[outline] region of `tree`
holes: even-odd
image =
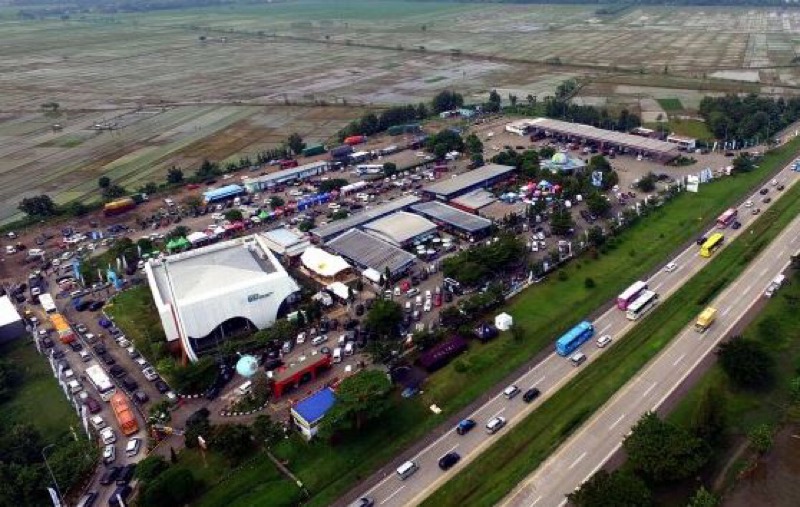
[[[138,463],[135,472],[135,477],[141,481],[147,483],[152,481],[169,468],[169,465],[163,457],[155,454],[150,454]]]
[[[725,394],[720,388],[712,387],[703,391],[696,408],[692,416],[692,430],[695,436],[706,442],[714,448],[723,441],[726,428],[725,409],[725,405],[726,401]]]
[[[334,178],[332,179],[321,181],[318,187],[318,191],[322,193],[330,192],[334,190],[338,190],[344,186],[348,184],[347,180],[340,178]]]
[[[465,148],[467,153],[471,155],[478,155],[482,154],[484,149],[483,144],[475,133],[470,133],[465,139]]]
[[[202,393],[210,387],[216,377],[217,371],[216,365],[211,357],[207,356],[195,362],[188,363],[184,366],[176,367],[172,373],[172,385],[179,393],[190,394]]]
[[[351,429],[359,430],[369,421],[377,418],[384,414],[391,406],[388,397],[391,390],[391,382],[385,373],[379,370],[369,369],[345,378],[340,384],[336,394],[336,402],[323,420],[321,429],[324,434],[331,435],[337,431]]]
[[[765,351],[761,343],[739,337],[734,337],[729,342],[721,344],[717,352],[721,367],[734,384],[741,388],[756,389],[766,388],[772,384],[774,361],[770,355]]]
[[[175,185],[175,184],[179,184],[183,182],[184,178],[183,170],[174,166],[168,170],[167,177],[167,183]]]
[[[240,209],[227,209],[224,214],[225,219],[232,222],[242,221],[244,217]]]
[[[103,198],[107,200],[112,200],[121,197],[126,196],[127,192],[121,185],[113,184],[102,190]]]
[[[447,90],[443,90],[434,97],[432,101],[432,109],[435,114],[459,108],[463,106],[464,101],[462,95],[453,91]]]
[[[637,423],[623,444],[633,469],[640,473],[647,479],[660,483],[683,479],[694,475],[707,461],[710,454],[708,445],[679,426],[663,421],[654,412],[647,412]]]
[[[253,435],[256,441],[261,443],[268,448],[282,439],[285,433],[282,426],[278,423],[274,421],[267,415],[262,414],[257,416],[253,423],[252,428]]]
[[[139,504],[143,507],[172,507],[178,505],[184,505],[195,496],[200,487],[198,482],[190,470],[186,468],[169,468],[148,484],[143,487],[139,499]]]
[[[555,206],[551,215],[551,230],[553,234],[562,236],[570,234],[574,229],[575,224],[570,211],[571,210],[560,204]]]
[[[611,171],[611,166],[607,159],[602,155],[597,154],[591,157],[588,164],[588,169],[592,171],[600,171],[606,173]]]
[[[72,216],[79,217],[83,216],[90,211],[89,207],[83,203],[79,201],[72,201],[67,207],[67,213]]]
[[[521,341],[525,336],[526,332],[524,327],[517,323],[513,323],[509,330],[514,341]]]
[[[518,99],[517,95],[511,94],[508,95],[509,102],[512,108],[515,108],[517,103]]]
[[[210,442],[210,447],[224,456],[234,463],[238,462],[252,452],[253,448],[253,436],[250,427],[242,424],[224,424],[213,427]]]
[[[502,100],[499,94],[496,90],[493,89],[490,93],[489,96],[489,103],[493,104],[499,108],[500,104],[501,104]]]
[[[744,173],[751,172],[755,168],[755,164],[753,160],[749,154],[741,153],[734,159],[732,164],[734,173]]]
[[[13,394],[14,390],[20,383],[22,379],[22,373],[18,365],[6,359],[0,359],[0,401],[4,401],[10,398]]]
[[[592,226],[587,230],[588,243],[593,246],[598,247],[604,244],[606,240],[604,233],[602,228],[598,226]]]
[[[604,195],[599,192],[592,192],[587,196],[586,201],[587,207],[590,212],[595,215],[601,217],[607,216],[612,207],[610,201]]]
[[[218,175],[219,171],[219,167],[217,163],[211,163],[208,159],[204,159],[200,166],[197,170],[195,175],[197,179],[202,181],[207,180],[214,177]]]
[[[448,152],[453,151],[463,152],[464,148],[464,141],[458,133],[450,129],[445,129],[428,138],[426,145],[427,149],[433,153],[437,159],[442,159]]]
[[[282,198],[277,196],[273,196],[272,198],[271,196],[269,203],[271,208],[274,209],[284,206],[285,202]]]
[[[644,176],[636,183],[636,187],[640,190],[644,192],[652,192],[656,187],[657,178],[655,174],[650,172]]]
[[[652,505],[652,493],[644,482],[631,472],[617,471],[610,473],[601,469],[575,491],[567,495],[570,502],[577,507],[639,507]]]
[[[713,494],[707,490],[702,485],[690,499],[689,502],[688,507],[716,507],[719,503],[719,499]]]
[[[377,300],[367,314],[365,321],[366,327],[381,336],[388,336],[392,337],[397,335],[399,325],[402,320],[403,312],[401,306],[393,301],[389,300]]]
[[[759,453],[764,454],[773,446],[773,429],[767,424],[761,424],[752,429],[748,434],[748,438],[751,444]]]
[[[166,237],[168,240],[178,238],[185,237],[189,234],[190,230],[188,226],[182,225],[178,225],[169,232],[167,233]]]
[[[341,220],[346,218],[350,215],[346,209],[341,208],[337,210],[331,215],[331,220]]]
[[[48,195],[42,194],[43,195],[25,198],[21,201],[18,207],[19,210],[34,218],[45,218],[54,216],[58,214],[56,206]]]
[[[98,185],[100,189],[107,189],[111,185],[111,181],[109,177],[105,176],[103,176],[98,179]]]
[[[397,173],[397,166],[395,163],[391,162],[387,162],[383,164],[383,172],[385,177],[390,177],[395,174]]]
[[[298,155],[302,153],[306,146],[306,144],[298,133],[293,133],[288,137],[287,144],[294,154]]]

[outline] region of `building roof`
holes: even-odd
[[[331,254],[317,247],[310,247],[305,250],[301,256],[301,261],[306,268],[323,277],[333,277],[342,272],[350,268],[349,264],[341,257]]]
[[[352,228],[356,228],[390,214],[405,208],[420,201],[420,198],[413,195],[408,195],[393,200],[353,215],[343,220],[337,220],[323,226],[318,227],[312,230],[311,234],[320,238],[325,241]]]
[[[484,166],[425,187],[424,191],[429,193],[446,196],[454,194],[494,178],[502,176],[512,172],[515,168],[510,166],[495,164],[489,164]]]
[[[451,226],[470,233],[474,233],[490,227],[492,222],[485,218],[457,209],[453,207],[437,201],[430,201],[412,206],[412,210],[428,217],[435,221],[440,221]]]
[[[537,118],[532,120],[528,120],[528,124],[536,128],[596,141],[608,142],[614,144],[657,154],[663,156],[678,156],[678,147],[673,144],[662,141],[629,134],[601,129],[587,125],[545,118]]]
[[[287,255],[292,256],[302,254],[310,245],[310,241],[304,235],[284,227],[282,227],[261,233],[266,245],[274,252],[280,255]]]
[[[244,178],[243,183],[252,185],[256,184],[265,185],[270,182],[275,182],[288,181],[297,178],[303,177],[304,173],[310,172],[314,173],[328,168],[329,164],[327,161],[318,161],[278,171],[254,178]]]
[[[483,189],[479,189],[456,198],[450,202],[469,209],[477,210],[494,202],[496,199],[491,193]]]
[[[325,388],[300,401],[293,407],[293,411],[310,425],[318,421],[332,408],[336,401],[334,393],[331,388]]]
[[[423,217],[404,211],[400,211],[374,221],[364,226],[365,230],[378,237],[396,245],[402,245],[411,240],[420,236],[434,233],[438,227],[435,224]]]
[[[216,189],[203,192],[203,194],[206,200],[221,199],[234,195],[238,195],[244,192],[244,187],[236,184],[231,184]]]
[[[415,262],[416,256],[385,241],[357,229],[352,229],[327,243],[327,247],[363,268],[371,268],[383,274],[387,267],[393,273],[399,272]]]
[[[0,297],[0,327],[15,323],[21,321],[22,319],[13,303],[7,295]]]

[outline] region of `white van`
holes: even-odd
[[[573,366],[579,366],[584,362],[585,362],[587,358],[586,357],[582,352],[577,352],[570,357],[570,362],[571,362]]]
[[[174,201],[170,198],[165,198],[164,201],[167,206],[171,207],[175,205]]]
[[[347,342],[344,348],[344,354],[347,356],[352,356],[354,353],[354,347],[352,342]]]
[[[250,393],[252,388],[252,381],[246,381],[237,388],[238,395],[239,394],[243,396],[246,395]]]
[[[336,363],[340,363],[342,360],[342,350],[340,347],[336,347],[333,352],[333,362]]]
[[[414,474],[419,468],[417,464],[413,461],[409,460],[397,468],[396,472],[402,481]]]

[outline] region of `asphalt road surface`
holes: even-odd
[[[521,394],[509,401],[500,392],[468,416],[477,422],[477,427],[462,437],[454,431],[448,431],[409,458],[420,467],[416,473],[402,481],[393,470],[410,457],[399,457],[367,482],[373,487],[356,495],[374,497],[376,505],[388,507],[418,504],[445,482],[460,467],[479,456],[496,438],[485,431],[485,424],[494,417],[503,416],[508,424],[498,434],[507,431],[535,409],[541,403],[572,378],[583,366],[576,368],[565,358],[552,353],[513,382],[523,392],[532,387],[537,387],[543,394],[531,404],[523,402]],[[541,505],[559,505],[566,494],[588,477],[584,470],[593,470],[609,453],[599,451],[597,456],[587,448],[574,454],[559,452],[557,456],[568,456],[557,463],[566,462],[567,473],[561,468],[547,476],[549,494],[537,493],[531,498],[528,490],[523,493],[521,504],[532,504],[541,495]],[[677,265],[673,272],[660,270],[647,280],[650,289],[656,291],[662,300],[674,292],[699,271],[710,260],[699,256],[699,246],[692,245],[670,261]],[[650,409],[664,390],[675,383],[665,378],[654,384],[637,383],[638,396],[647,400],[649,404],[639,412],[623,410],[610,421],[603,420],[604,428],[612,427],[624,433],[643,411]],[[625,312],[612,307],[593,322],[596,337],[608,334],[615,340],[621,337],[637,323],[626,318]],[[753,205],[740,204],[738,220],[743,224],[739,230],[725,229],[726,242],[748,231],[748,224],[755,220],[752,209],[766,210],[771,204],[763,203],[759,189],[749,198]],[[783,262],[770,266],[758,280],[751,278],[752,286],[746,285],[746,293],[761,293]],[[717,324],[703,344],[711,343],[716,335],[738,312],[730,313],[726,310],[733,302],[721,307],[719,319],[724,325]],[[460,462],[447,472],[438,469],[438,460],[448,452],[457,452],[461,457]],[[683,358],[673,357],[667,374],[678,376],[683,363],[688,369],[693,354],[688,350]],[[800,177],[800,173],[794,172],[787,166],[774,178],[788,188]],[[597,348],[593,339],[580,349],[587,357],[588,364],[606,349]],[[619,440],[603,435],[597,444],[619,445]],[[769,198],[777,199],[779,193],[774,185],[767,184]],[[535,479],[531,487],[534,492],[541,482]],[[628,419],[615,420],[628,411]],[[783,249],[769,249],[775,256]],[[582,316],[575,316],[575,324],[582,320]],[[766,268],[762,263],[756,275]],[[352,494],[344,500],[354,499]]]
[[[658,409],[667,398],[699,364],[705,357],[714,352],[720,342],[756,302],[762,297],[769,282],[789,266],[789,256],[800,250],[800,217],[796,217],[791,224],[746,270],[740,277],[709,305],[719,310],[717,320],[703,335],[694,330],[692,321],[648,366],[629,382],[588,422],[512,492],[501,505],[510,507],[557,506],[566,503],[565,496],[593,475],[620,447],[624,438],[644,413]]]

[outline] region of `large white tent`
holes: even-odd
[[[308,269],[319,276],[326,278],[333,278],[344,271],[350,269],[350,265],[341,257],[329,253],[317,247],[311,247],[306,249],[301,256],[301,263]]]

